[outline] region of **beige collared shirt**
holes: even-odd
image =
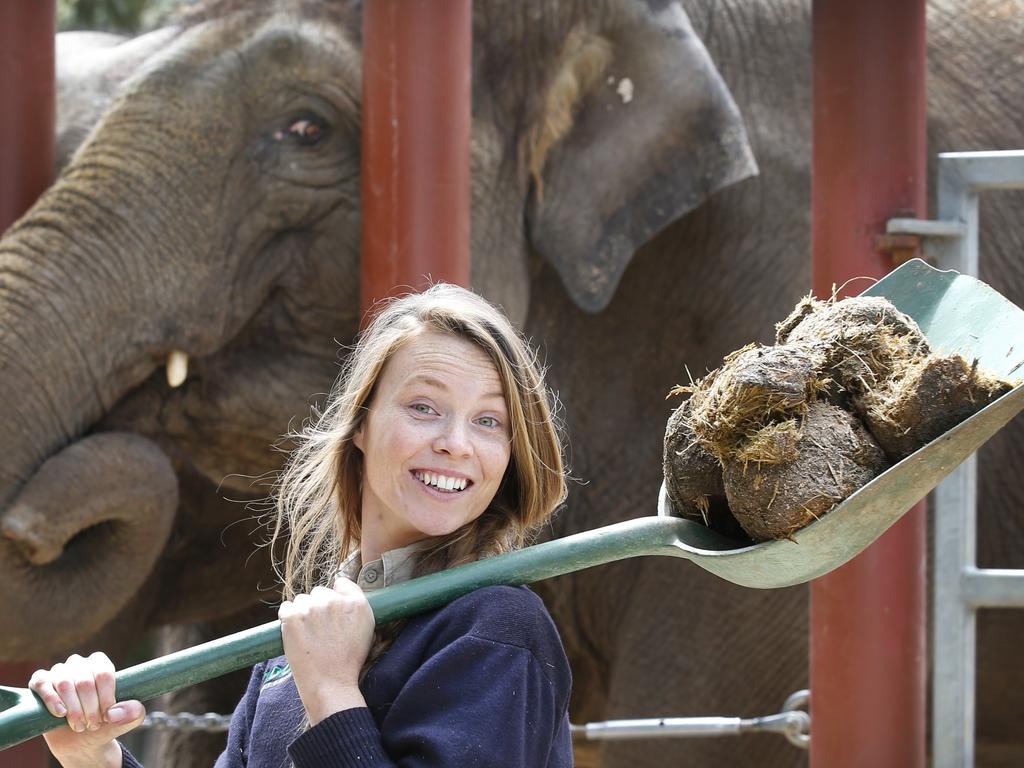
[[[354,581],[365,592],[380,589],[412,578],[415,561],[413,555],[426,545],[426,541],[419,541],[407,546],[390,550],[383,553],[381,557],[366,564],[362,563],[361,554],[357,549],[344,560],[339,568],[341,574]]]

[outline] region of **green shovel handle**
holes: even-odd
[[[687,522],[669,517],[646,517],[615,524],[436,573],[366,595],[378,624],[436,608],[480,587],[498,585],[520,585],[598,565],[640,555],[665,555],[686,556],[687,552],[680,545],[679,529]],[[274,621],[125,669],[116,674],[117,700],[145,700],[246,667],[284,653],[279,621]],[[0,749],[5,749],[65,723],[65,719],[52,716],[33,692],[26,688],[0,688]]]

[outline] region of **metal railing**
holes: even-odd
[[[976,556],[977,502],[977,456],[971,456],[938,487],[934,494],[934,617],[932,639],[933,665],[932,740],[933,768],[957,768],[974,765],[975,719],[976,615],[978,608],[1024,608],[1024,570],[978,568]],[[938,164],[938,222],[896,218],[888,223],[889,234],[917,234],[928,240],[928,250],[936,267],[977,276],[979,267],[979,196],[982,191],[1024,188],[1024,151],[941,153]]]

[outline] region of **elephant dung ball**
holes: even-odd
[[[874,389],[855,399],[854,404],[868,428],[891,460],[899,461],[958,424],[1009,391],[1013,385],[978,369],[977,362],[969,363],[960,355],[933,355],[909,364],[888,382],[887,386]]]
[[[727,356],[721,367],[694,385],[689,420],[697,440],[722,462],[732,458],[741,444],[767,423],[803,414],[823,385],[818,372],[824,360],[820,345],[799,343],[780,346],[750,345]]]
[[[724,482],[729,508],[745,532],[756,542],[791,537],[796,531],[819,518],[885,469],[887,462],[883,451],[855,416],[827,402],[815,401],[794,428],[776,429],[773,434],[760,437],[763,443],[783,441],[784,460],[770,463],[733,458],[724,462]]]
[[[674,515],[698,521],[728,537],[742,541],[747,539],[746,534],[731,513],[726,500],[721,465],[717,458],[703,447],[694,434],[689,422],[690,401],[686,401],[674,411],[667,424],[664,443],[663,471],[667,496],[672,503]]]
[[[820,344],[825,358],[821,374],[829,380],[825,395],[834,403],[845,406],[849,397],[860,395],[883,383],[897,371],[930,352],[928,342],[914,320],[894,307],[886,298],[861,296],[836,301],[822,302],[808,296],[800,302],[788,318],[776,327],[777,344],[814,343]]]
[[[684,516],[706,516],[710,496],[725,497],[721,466],[718,461],[696,438],[689,422],[690,401],[686,401],[674,411],[667,424],[664,442],[664,455],[663,466],[667,492],[677,511]]]

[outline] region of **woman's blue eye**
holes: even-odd
[[[489,428],[494,428],[499,426],[499,423],[497,419],[493,417],[486,416],[479,419],[478,422],[483,426]]]
[[[421,403],[417,403],[410,406],[415,412],[423,414],[430,414],[435,412],[433,408],[428,405]]]

